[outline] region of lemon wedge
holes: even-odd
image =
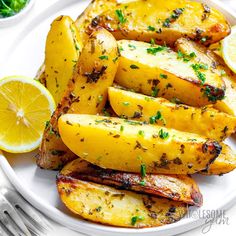
[[[51,115],[55,109],[55,103],[52,96],[46,88],[38,82],[30,78],[18,76],[14,76],[10,77],[7,77],[0,80],[0,149],[13,153],[23,153],[31,151],[37,148],[41,142],[42,136],[46,121],[50,119]]]
[[[221,48],[222,52],[222,56],[223,56],[225,62],[232,71],[236,73],[236,26],[233,26],[231,30],[231,34],[225,38],[222,42],[222,46]]]

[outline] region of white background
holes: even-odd
[[[10,45],[12,41],[23,27],[37,14],[55,2],[57,0],[36,0],[35,6],[33,8],[30,12],[24,19],[13,26],[5,28],[0,28],[0,62],[4,60],[2,56],[7,48],[7,45]],[[228,224],[216,224],[215,222],[207,233],[203,233],[203,227],[201,227],[181,235],[186,236],[191,236],[204,235],[208,236],[223,235],[231,236],[236,234],[236,205],[232,208],[226,212],[226,216],[228,219]],[[51,221],[54,227],[54,231],[48,235],[51,236],[80,236],[81,234],[70,230]],[[8,186],[11,184],[7,180],[0,168],[0,186],[6,185]],[[222,0],[226,4],[230,4],[231,8],[236,9],[236,0]],[[1,64],[0,69],[1,71]]]

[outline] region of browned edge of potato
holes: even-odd
[[[224,144],[222,146],[222,151],[221,153],[209,167],[207,170],[201,172],[201,174],[208,175],[222,175],[230,172],[236,169],[236,153],[233,152],[230,147]]]
[[[98,114],[103,108],[107,99],[108,87],[112,85],[118,65],[118,55],[119,55],[115,38],[107,31],[105,29],[99,28],[90,37],[87,43],[84,47],[76,66],[73,76],[69,82],[67,89],[61,101],[58,105],[50,121],[47,125],[45,129],[42,142],[40,148],[40,154],[37,163],[41,168],[50,169],[59,169],[68,162],[76,158],[76,157],[62,141],[59,134],[57,125],[58,119],[62,114],[71,113],[77,113]]]
[[[70,178],[70,177],[61,175],[57,180],[57,187],[59,195],[62,201],[69,210],[85,219],[103,224],[121,227],[138,228],[156,227],[176,222],[177,221],[184,217],[188,209],[185,203],[175,201],[159,197],[154,197],[144,194],[139,194],[134,192],[123,190],[119,190],[111,187]]]
[[[217,42],[227,36],[230,32],[230,26],[223,14],[217,10],[206,5],[195,1],[181,0],[170,1],[160,0],[147,0],[145,1],[138,1],[134,2],[117,4],[117,7],[112,7],[95,18],[92,22],[92,26],[100,25],[108,30],[118,39],[129,39],[149,42],[153,39],[159,44],[173,45],[176,40],[181,37],[186,36],[200,43],[207,45]]]
[[[177,50],[181,51],[184,55],[188,55],[191,53],[195,53],[196,58],[195,56],[194,60],[201,63],[205,63],[210,69],[216,73],[224,80],[226,87],[225,95],[224,99],[218,101],[214,104],[215,108],[223,112],[227,113],[231,115],[236,116],[236,74],[232,72],[222,59],[218,56],[216,55],[210,50],[205,47],[185,38],[182,38],[177,40],[175,45]]]
[[[144,178],[140,174],[134,173],[130,173],[108,169],[104,169],[85,161],[79,158],[67,164],[59,173],[57,178],[60,178],[61,174],[63,176],[71,177],[73,179],[81,179],[79,180],[94,182],[100,184],[106,185],[120,189],[130,190],[155,196],[160,196],[168,198],[173,200],[178,201],[184,202],[191,205],[201,206],[203,201],[202,195],[196,183],[190,176],[184,175],[179,175],[145,174]]]

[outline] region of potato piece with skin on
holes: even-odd
[[[169,100],[177,98],[183,103],[194,106],[202,106],[213,103],[224,98],[225,90],[225,84],[219,75],[208,69],[206,65],[180,59],[178,54],[169,48],[137,41],[126,40],[118,41],[121,56],[118,69],[115,80],[119,85],[147,95],[163,97]]]
[[[88,31],[88,27],[92,22],[93,18],[105,11],[109,9],[113,8],[116,6],[117,2],[116,0],[93,0],[81,14],[82,15],[79,15],[75,22],[75,24],[79,32],[79,34],[84,44],[86,44],[87,41],[91,32]]]
[[[209,107],[196,108],[181,104],[174,104],[163,98],[155,98],[132,92],[110,87],[108,91],[110,104],[118,116],[127,118],[128,119],[134,119],[154,124],[187,132],[194,133],[214,139],[218,140],[222,140],[234,133],[236,129],[236,117],[231,116]]]
[[[178,50],[187,55],[191,53],[195,53],[195,58],[191,60],[193,60],[197,62],[205,63],[210,69],[216,73],[224,80],[226,87],[225,95],[224,99],[218,101],[214,104],[215,108],[223,112],[227,113],[231,115],[236,116],[236,74],[233,73],[224,62],[223,59],[216,55],[210,50],[201,45],[197,44],[196,43],[185,38],[180,38],[182,39],[177,40],[175,46],[176,46],[176,50]]]
[[[77,158],[63,143],[58,132],[58,119],[62,114],[69,113],[79,113],[96,114],[102,111],[107,99],[107,92],[108,88],[113,82],[115,74],[117,70],[118,62],[118,52],[116,40],[114,38],[108,31],[100,28],[92,34],[84,48],[78,61],[73,76],[69,82],[67,89],[63,97],[46,128],[40,148],[40,155],[36,163],[42,168],[51,169],[59,169],[66,163],[73,159]]]
[[[121,4],[104,12],[93,21],[93,25],[97,24],[107,29],[114,35],[116,39],[129,39],[150,42],[151,39],[155,39],[158,44],[166,44],[171,46],[179,38],[185,36],[207,45],[217,42],[227,36],[230,32],[230,27],[223,14],[217,10],[206,5],[198,2],[183,0],[168,1],[162,0],[147,0],[145,1],[141,1]]]
[[[236,169],[236,155],[227,145],[223,144],[222,145],[222,151],[221,153],[209,167],[208,170],[200,172],[202,173],[200,174],[209,175],[222,175],[230,172]]]
[[[202,195],[196,183],[190,176],[182,175],[178,175],[146,174],[142,177],[140,174],[117,171],[109,169],[103,169],[90,163],[85,161],[79,158],[69,163],[62,169],[58,175],[58,179],[61,176],[67,176],[73,179],[77,179],[85,181],[89,181],[114,187],[119,189],[130,190],[137,192],[149,194],[153,196],[160,196],[168,198],[176,201],[180,201],[191,205],[202,206]]]
[[[135,228],[141,228],[159,226],[173,223],[181,219],[187,213],[187,206],[183,203],[163,198],[150,197],[150,196],[127,191],[114,189],[114,188],[102,185],[70,178],[66,176],[60,176],[57,179],[57,188],[61,199],[68,209],[74,213],[88,220],[108,225]]]
[[[101,167],[129,172],[140,173],[141,165],[145,165],[147,173],[180,174],[192,174],[208,168],[209,164],[211,164],[221,152],[221,145],[217,142],[198,135],[179,131],[158,126],[148,125],[141,122],[108,117],[89,115],[83,115],[67,114],[60,117],[58,122],[59,132],[63,141],[68,148],[81,158],[85,160]]]
[[[53,96],[57,105],[59,103],[67,87],[68,82],[71,78],[73,73],[74,67],[77,61],[83,47],[82,40],[77,29],[74,24],[73,20],[68,16],[59,16],[52,22],[50,31],[47,36],[46,42],[45,55],[45,74],[44,78],[43,83]]]

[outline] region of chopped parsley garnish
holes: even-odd
[[[142,136],[143,138],[145,134],[146,133],[142,130],[139,130],[138,133],[138,135]]]
[[[141,164],[140,169],[142,179],[143,178],[146,176],[146,165],[145,164]]]
[[[140,68],[136,65],[133,64],[129,66],[131,67],[129,68],[134,69],[138,69]]]
[[[224,99],[224,95],[220,93],[219,95],[219,91],[216,87],[215,89],[210,87],[211,86],[206,86],[206,87],[202,89],[202,90],[204,94],[204,96],[206,96],[207,97],[209,101],[214,102],[218,101],[216,100],[220,100]]]
[[[102,207],[100,206],[96,208],[96,211],[99,212],[101,211]]]
[[[123,47],[121,46],[119,46],[118,50],[119,48],[119,52],[124,51]]]
[[[157,97],[159,90],[159,89],[155,87],[155,89],[154,87],[151,93],[152,98],[153,97]]]
[[[150,54],[155,55],[159,52],[167,49],[167,47],[163,46],[160,46],[156,47],[152,47],[147,49],[147,53]]]
[[[99,59],[104,60],[108,60],[108,56],[104,55],[100,56],[99,55]]]
[[[160,74],[160,78],[167,79],[169,77],[165,74]]]
[[[148,26],[147,30],[150,31],[155,31],[155,27],[151,26]]]
[[[124,126],[122,125],[121,124],[120,129],[121,132],[124,131]]]
[[[179,50],[178,49],[177,58],[179,59],[183,59],[184,62],[187,62],[191,60],[191,59],[196,57],[196,56],[195,52],[189,53],[191,54],[186,54],[182,52]]]
[[[158,134],[161,139],[167,139],[169,137],[169,133],[164,131],[165,130],[161,129]]]
[[[164,124],[166,124],[166,122],[160,111],[159,110],[155,116],[151,116],[149,119],[149,123],[151,124],[155,124],[157,120],[159,120],[163,121]]]
[[[133,225],[134,226],[137,222],[139,220],[144,220],[144,217],[142,216],[135,216],[131,218],[131,225]]]
[[[145,186],[146,183],[145,180],[143,180],[138,183],[142,186]]]
[[[49,127],[50,123],[50,121],[46,121],[45,124],[45,128],[47,129]]]
[[[128,102],[123,102],[122,104],[125,106],[129,106],[131,104]]]
[[[208,69],[208,66],[205,64],[192,64],[191,66],[195,72],[195,74],[196,74],[198,78],[201,82],[202,86],[205,82],[206,80],[206,75],[200,71],[201,69],[206,70]]]
[[[163,27],[169,28],[171,23],[175,22],[180,16],[183,12],[184,10],[184,8],[178,8],[176,9],[172,12],[171,16],[165,19],[162,25],[163,25]]]
[[[131,44],[128,44],[128,47],[134,50],[135,48],[136,50],[136,46]]]
[[[127,22],[127,20],[124,16],[122,10],[118,9],[115,11],[115,12],[118,19],[121,24],[123,24]]]

